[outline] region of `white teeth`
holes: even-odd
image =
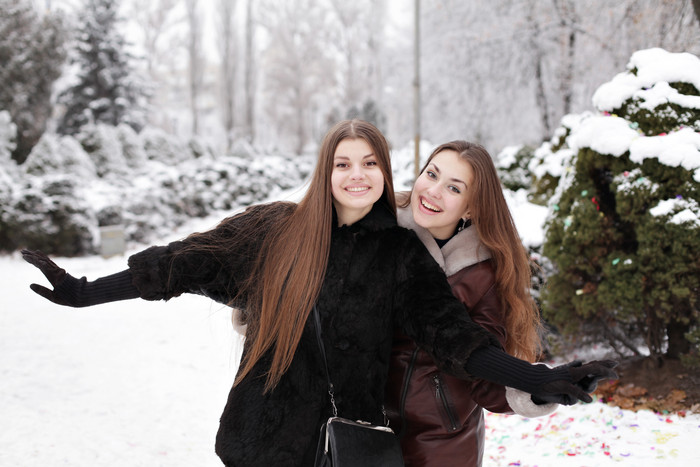
[[[427,202],[425,199],[421,198],[421,204],[426,208],[432,211],[437,212],[441,212],[441,210],[437,207]]]
[[[357,192],[366,191],[370,188],[366,187],[349,187],[345,190],[352,192]]]

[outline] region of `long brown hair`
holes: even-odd
[[[491,156],[481,145],[458,140],[440,145],[432,152],[421,173],[438,153],[447,150],[457,151],[461,160],[470,165],[474,175],[473,181],[467,188],[471,220],[477,231],[481,241],[491,254],[496,276],[496,284],[500,299],[506,313],[506,326],[507,336],[505,346],[507,353],[531,361],[535,360],[541,346],[539,334],[541,327],[539,313],[535,303],[529,292],[531,284],[531,267],[526,250],[522,244],[512,217],[503,194],[503,189]],[[406,208],[410,202],[410,195],[403,204]]]
[[[239,384],[269,350],[273,349],[271,366],[267,374],[265,392],[273,389],[290,366],[309,314],[318,297],[324,278],[329,257],[333,214],[331,183],[335,151],[340,142],[346,139],[364,139],[373,150],[384,177],[384,190],[379,202],[395,207],[395,202],[388,144],[381,132],[370,123],[358,119],[339,122],[327,132],[320,147],[318,161],[308,191],[289,217],[269,234],[264,241],[253,271],[240,294],[247,295],[246,314],[254,318],[249,325],[246,338],[251,344],[242,362],[235,384]]]

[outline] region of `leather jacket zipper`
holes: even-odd
[[[450,426],[448,428],[449,432],[456,431],[459,427],[455,415],[453,411],[448,397],[443,388],[442,381],[439,374],[433,375],[433,380],[435,387],[436,394],[436,398],[442,405],[449,421]]]

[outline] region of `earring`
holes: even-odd
[[[471,225],[471,221],[472,220],[463,218],[459,220],[457,231],[459,232],[463,230]]]

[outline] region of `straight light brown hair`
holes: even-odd
[[[540,336],[541,322],[537,307],[529,292],[531,285],[531,267],[527,252],[521,241],[511,214],[503,194],[503,188],[490,155],[481,145],[460,140],[456,140],[439,146],[433,151],[421,172],[422,173],[435,156],[444,150],[452,150],[459,154],[460,159],[471,166],[474,176],[473,182],[466,187],[472,223],[475,227],[482,243],[490,251],[496,275],[496,285],[506,318],[506,335],[505,350],[512,355],[530,361],[535,361],[541,346]],[[402,203],[402,207],[408,207],[411,197]]]
[[[361,139],[367,142],[373,151],[384,177],[384,191],[378,203],[383,203],[388,207],[395,207],[395,202],[388,144],[381,132],[370,123],[356,119],[339,122],[327,132],[320,147],[318,161],[308,191],[289,216],[273,228],[264,241],[253,270],[241,293],[247,297],[246,314],[252,318],[248,325],[246,340],[251,343],[243,360],[234,384],[238,384],[248,375],[259,360],[272,349],[272,362],[266,376],[265,393],[273,389],[290,366],[302,334],[305,324],[321,290],[329,258],[333,215],[333,203],[331,183],[335,151],[340,142],[347,139]]]

